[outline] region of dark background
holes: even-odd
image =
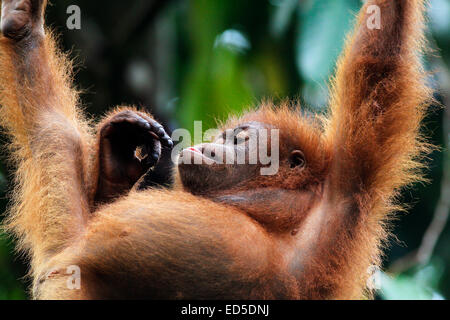
[[[61,44],[67,50],[71,50],[77,64],[76,83],[85,91],[82,96],[87,113],[97,118],[111,107],[122,104],[132,104],[148,108],[159,120],[172,129],[180,127],[192,129],[194,120],[202,120],[204,131],[214,125],[216,119],[223,119],[229,113],[257,103],[263,98],[271,97],[276,101],[287,98],[298,100],[302,107],[318,112],[326,112],[327,80],[332,73],[336,59],[342,48],[345,34],[349,30],[362,3],[358,0],[248,0],[174,0],[170,1],[146,0],[125,1],[57,0],[47,9],[47,21],[61,36]],[[427,133],[433,142],[442,148],[442,152],[435,152],[430,156],[428,173],[431,183],[415,185],[404,192],[403,200],[411,206],[410,212],[400,214],[393,230],[397,239],[393,238],[385,256],[383,270],[375,272],[375,284],[380,288],[378,297],[384,299],[441,299],[450,297],[450,228],[446,221],[449,212],[450,192],[449,155],[447,151],[450,117],[442,107],[435,105],[426,121]],[[431,49],[424,58],[437,99],[444,106],[450,98],[450,0],[431,0],[429,15],[429,45]],[[0,239],[0,299],[27,299],[24,260],[13,254],[13,241],[2,235]],[[10,174],[1,161],[0,166],[0,212],[7,206],[6,192],[10,187]],[[67,7],[74,4],[81,8],[81,30],[67,30]],[[420,246],[420,255],[414,254]]]

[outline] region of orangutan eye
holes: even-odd
[[[249,132],[246,130],[241,130],[239,133],[235,134],[234,139],[234,144],[237,145],[243,143],[245,143],[248,139],[249,141]]]
[[[293,151],[292,151],[289,157],[289,161],[291,169],[292,168],[299,167],[301,168],[305,166],[306,164],[305,158],[303,152],[299,150],[295,150]]]
[[[215,142],[215,143],[220,144],[224,144],[225,141],[223,137],[218,138]]]
[[[234,138],[234,133],[232,129],[227,129],[227,130],[223,132],[221,138],[219,138],[216,142],[216,143],[221,144],[228,144],[232,143],[232,142]]]

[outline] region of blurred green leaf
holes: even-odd
[[[418,270],[412,275],[401,274],[395,277],[391,277],[383,272],[379,272],[378,275],[380,278],[381,288],[379,292],[384,299],[389,300],[442,300],[444,298],[436,289],[441,278],[443,272],[442,268],[432,264],[430,264]]]
[[[272,0],[271,2],[276,8],[275,12],[272,18],[270,26],[271,33],[276,36],[279,36],[284,33],[289,25],[296,10],[299,4],[299,0]]]
[[[436,35],[444,37],[448,39],[450,38],[450,1],[446,0],[432,0],[429,9],[430,24],[432,28]]]
[[[233,3],[223,2],[196,0],[190,8],[191,18],[191,25],[190,34],[195,41],[191,44],[193,60],[185,80],[180,101],[180,110],[178,117],[182,127],[192,130],[194,121],[203,120],[203,129],[205,130],[214,126],[217,118],[223,118],[231,112],[241,110],[243,106],[251,102],[253,95],[250,86],[246,83],[244,69],[241,58],[241,54],[251,47],[250,41],[237,29],[223,29],[225,25],[225,12],[231,10]]]
[[[315,83],[327,80],[343,47],[344,40],[347,33],[351,28],[354,21],[352,13],[356,14],[360,6],[360,2],[356,0],[343,0],[339,1],[317,0],[313,2],[311,7],[299,11],[299,17],[300,21],[297,42],[297,65],[300,73],[306,81]]]

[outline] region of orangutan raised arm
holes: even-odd
[[[72,84],[71,61],[57,48],[50,31],[45,30],[43,16],[47,1],[18,1],[4,0],[2,4],[2,19],[1,26],[3,36],[0,40],[0,66],[1,122],[11,137],[12,158],[17,166],[17,177],[16,198],[9,217],[7,227],[21,238],[19,245],[32,256],[32,268],[38,267],[40,263],[67,247],[70,241],[79,236],[89,219],[95,203],[102,203],[126,193],[146,170],[154,165],[159,158],[161,145],[171,147],[172,142],[160,125],[147,114],[131,108],[122,108],[110,113],[98,126],[98,136],[95,142],[91,135],[92,130],[80,111],[78,93]],[[140,160],[135,157],[134,150],[142,144],[144,159]]]
[[[424,0],[370,0],[362,9],[354,35],[349,40],[333,81],[330,104],[331,112],[329,118],[304,116],[286,104],[275,107],[269,103],[228,121],[214,140],[182,150],[178,155],[174,190],[138,190],[131,187],[158,160],[161,146],[172,147],[171,141],[160,125],[149,115],[131,108],[119,109],[107,116],[98,126],[96,142],[80,111],[77,92],[72,85],[70,61],[57,49],[49,31],[44,28],[43,16],[46,0],[3,0],[0,47],[0,86],[1,124],[11,136],[11,157],[17,166],[15,195],[6,226],[19,240],[19,246],[30,255],[34,298],[93,299],[121,298],[254,299],[312,299],[361,298],[365,295],[369,266],[380,264],[381,244],[386,237],[384,223],[395,207],[393,202],[400,188],[420,178],[420,155],[429,148],[420,135],[419,126],[430,97],[419,58],[423,43]],[[381,22],[379,30],[367,23],[374,5],[379,9]],[[80,271],[81,286],[75,289],[67,286],[74,267]],[[269,147],[268,162],[261,159]],[[231,153],[233,161],[223,161]],[[256,154],[256,162],[247,161]],[[237,160],[243,154],[244,164]]]

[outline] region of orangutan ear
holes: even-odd
[[[303,152],[299,150],[295,150],[293,151],[292,151],[289,157],[289,161],[291,169],[292,168],[299,167],[301,168],[305,166],[306,165],[306,161]]]

